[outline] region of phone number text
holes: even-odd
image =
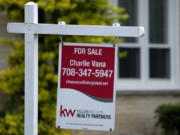
[[[101,78],[105,77],[107,78],[111,78],[113,74],[113,70],[108,70],[98,69],[92,70],[94,69],[83,69],[79,68],[81,69],[69,68],[62,68],[62,73],[60,73],[64,76],[74,76],[85,77],[89,77],[93,76],[97,78]]]

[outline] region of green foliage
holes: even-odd
[[[164,135],[180,135],[180,104],[174,104],[170,105],[172,104],[168,104],[166,105],[162,105],[157,108],[155,112],[156,112],[158,120],[158,123],[162,128],[164,132]]]
[[[23,117],[22,115],[15,114],[11,114],[7,113],[4,118],[0,118],[0,134],[3,135],[16,135],[21,134],[23,135],[24,133],[24,129],[23,131],[24,126],[23,121],[22,123]]]
[[[38,4],[39,8],[39,23],[53,23],[57,24],[58,22],[64,20],[67,24],[102,25],[112,25],[113,21],[116,20],[120,21],[128,18],[128,16],[123,8],[116,8],[111,5],[109,5],[107,0],[33,0]],[[56,99],[57,83],[58,54],[59,36],[39,35],[39,88],[39,110],[38,114],[39,118],[39,130],[38,128],[39,135],[50,135],[69,134],[61,130],[55,128],[56,108]],[[0,134],[7,135],[23,135],[23,127],[24,99],[24,43],[15,41],[3,41],[3,43],[12,45],[13,49],[11,55],[8,57],[9,67],[6,71],[0,72],[0,89],[5,93],[9,95],[9,101],[5,104],[3,112],[0,112]],[[0,0],[0,10],[5,10],[9,19],[15,20],[23,22],[24,16],[24,4],[30,0]],[[64,36],[62,41],[69,42],[84,42],[93,43],[112,42],[113,37],[95,37],[85,36],[87,37],[79,36]]]

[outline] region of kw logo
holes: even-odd
[[[65,118],[67,116],[68,118],[70,114],[72,116],[73,118],[76,111],[74,108],[73,112],[71,109],[67,110],[68,109],[63,109],[63,106],[61,104],[60,109],[60,117],[64,116]]]

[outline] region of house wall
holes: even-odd
[[[22,35],[17,34],[13,34],[7,33],[7,23],[9,22],[6,17],[5,14],[5,12],[0,12],[0,40],[3,39],[14,40],[18,41],[16,40],[22,40]],[[10,54],[12,48],[11,46],[3,45],[0,41],[0,71],[3,70],[7,69],[8,67],[7,59],[7,55]]]
[[[18,35],[12,34],[7,33],[7,24],[8,22],[5,16],[5,12],[0,12],[0,40],[3,39],[17,40],[21,40],[22,38],[22,37]],[[10,46],[6,46],[0,42],[0,71],[4,70],[8,68],[7,55],[10,54],[10,53],[12,49],[12,47]],[[1,103],[6,101],[8,96],[2,93],[1,89],[0,92],[0,110],[4,109],[3,108],[2,105],[3,104]]]
[[[10,47],[6,46],[2,46],[2,44],[0,44],[0,71],[6,69],[8,64],[7,65],[6,54],[11,51]],[[7,34],[6,33],[5,28],[6,22],[5,18],[4,13],[0,13],[0,39],[3,38],[5,38]],[[2,95],[2,91],[0,89],[0,110],[4,109],[3,108],[2,103],[3,102],[5,101],[5,97],[3,93]]]
[[[6,69],[7,68],[7,64],[6,55],[9,51],[10,53],[11,47],[7,46],[2,46],[4,45],[0,44],[0,70]],[[6,14],[1,12],[0,15],[0,39],[2,39],[7,38],[8,34],[7,35],[6,28],[7,20],[5,19],[5,15],[3,14]]]
[[[158,134],[159,130],[156,126],[155,110],[158,106],[162,104],[175,103],[180,103],[180,96],[176,95],[170,95],[172,94],[164,95],[163,94],[157,95],[151,95],[147,94],[149,95],[139,95],[119,96],[117,97],[116,116],[116,131],[118,134],[121,133],[135,133],[145,135],[154,135]]]

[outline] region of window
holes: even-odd
[[[137,0],[119,0],[118,2],[118,6],[126,9],[127,14],[128,12],[129,17],[130,18],[121,22],[121,26],[137,26]],[[137,39],[135,38],[125,38],[125,42],[137,42]]]
[[[139,57],[140,52],[139,48],[119,48],[118,54],[119,56],[119,67],[122,67],[120,68],[119,69],[119,78],[139,78],[140,76],[140,55]]]
[[[129,19],[121,23],[121,26],[137,26],[135,25],[144,26],[145,32],[144,37],[136,39],[130,38],[125,38],[125,43],[119,44],[118,55],[118,76],[117,89],[121,90],[175,90],[180,89],[179,81],[180,73],[179,60],[180,60],[178,48],[179,49],[179,1],[180,0],[116,0],[116,6],[124,7],[129,15]]]
[[[168,20],[167,11],[166,13],[167,9],[167,0],[149,0],[149,42],[152,43],[166,43],[167,41],[167,18]]]
[[[150,72],[149,77],[152,78],[168,78],[169,80],[170,76],[170,60],[169,49],[150,49],[150,55],[149,60],[150,64],[149,68],[150,70],[149,74]]]

